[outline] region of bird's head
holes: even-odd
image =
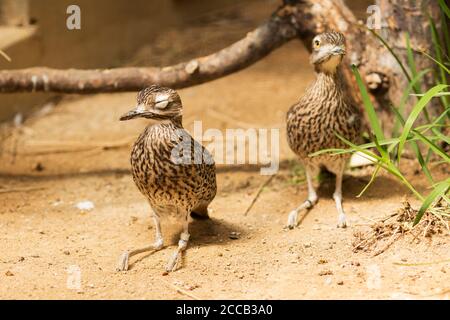
[[[346,52],[345,41],[344,35],[338,32],[334,31],[330,31],[318,35],[313,39],[312,46],[311,62],[314,66],[317,72],[335,73],[339,64],[340,64]]]
[[[157,85],[153,85],[140,91],[137,96],[137,104],[135,108],[121,116],[120,119],[122,121],[140,117],[159,120],[173,119],[182,115],[182,105],[181,100],[178,94],[175,90]]]

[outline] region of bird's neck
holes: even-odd
[[[316,72],[316,81],[314,85],[314,90],[320,94],[328,95],[333,92],[336,93],[341,93],[343,90],[343,80],[341,72],[339,68],[332,72]]]
[[[169,120],[175,127],[179,128],[183,128],[182,121],[182,115],[179,115],[174,117]]]
[[[152,126],[164,125],[162,126],[170,125],[176,128],[178,128],[183,129],[182,122],[182,117],[183,116],[180,115],[176,116],[168,118],[165,118],[153,119],[157,121],[158,122],[149,124],[150,128]]]

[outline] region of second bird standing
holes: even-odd
[[[316,80],[308,88],[299,102],[291,107],[287,114],[287,132],[288,142],[291,148],[299,157],[305,169],[308,188],[308,198],[288,215],[288,228],[294,228],[297,224],[299,211],[312,208],[319,199],[313,185],[313,178],[322,166],[336,175],[336,187],[333,195],[338,213],[338,227],[346,227],[347,223],[345,213],[342,206],[342,183],[344,171],[349,159],[349,154],[333,155],[322,155],[315,157],[310,157],[311,154],[324,149],[333,148],[346,148],[345,143],[339,138],[337,134],[352,142],[357,143],[361,133],[361,115],[345,85],[339,67],[346,52],[345,47],[345,37],[340,33],[333,31],[317,35],[313,40],[311,60],[316,72]]]

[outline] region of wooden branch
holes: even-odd
[[[358,20],[343,0],[283,0],[283,4],[271,17],[268,21],[248,34],[245,38],[216,53],[171,66],[160,68],[145,67],[98,70],[59,70],[42,67],[18,70],[8,70],[0,71],[0,93],[47,91],[66,93],[87,93],[137,91],[152,84],[158,84],[174,88],[181,88],[196,85],[222,77],[243,69],[258,61],[280,46],[293,38],[298,37],[304,42],[306,48],[311,49],[311,40],[315,35],[331,29],[339,31],[346,36],[347,54],[344,61],[343,71],[347,85],[356,104],[362,107],[362,100],[350,67],[353,64],[357,66],[369,89],[371,97],[384,126],[385,132],[389,135],[392,118],[389,105],[398,105],[407,83],[406,79],[392,55]],[[383,26],[379,31],[390,46],[394,48],[401,61],[406,65],[407,58],[405,43],[405,32],[411,35],[411,45],[415,51],[433,52],[428,16],[423,11],[424,7],[438,22],[439,5],[436,1],[424,0],[376,0],[376,4],[381,8]],[[432,61],[415,53],[416,66],[419,71],[433,66]],[[423,90],[428,88],[434,83],[433,74],[425,76]],[[434,102],[438,107],[433,108],[439,114],[437,98]],[[410,111],[411,102],[405,108]],[[409,10],[402,10],[406,6]],[[438,23],[437,28],[442,28]]]
[[[83,94],[90,93],[130,91],[137,91],[152,84],[158,84],[174,88],[181,88],[196,85],[222,77],[245,68],[256,62],[267,55],[272,51],[293,38],[297,35],[297,31],[286,16],[280,15],[278,10],[269,20],[250,33],[244,38],[228,47],[210,55],[175,65],[161,68],[149,67],[135,67],[98,70],[83,70],[69,69],[65,70],[40,67],[17,70],[8,70],[0,71],[0,92],[7,93],[27,91],[31,92],[40,91]]]

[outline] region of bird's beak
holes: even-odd
[[[142,116],[145,114],[146,114],[146,109],[144,105],[137,105],[135,108],[128,112],[124,114],[120,117],[120,121],[130,120],[131,119]]]
[[[336,46],[331,50],[333,51],[331,51],[333,55],[344,55],[346,54],[346,50],[345,46]]]

